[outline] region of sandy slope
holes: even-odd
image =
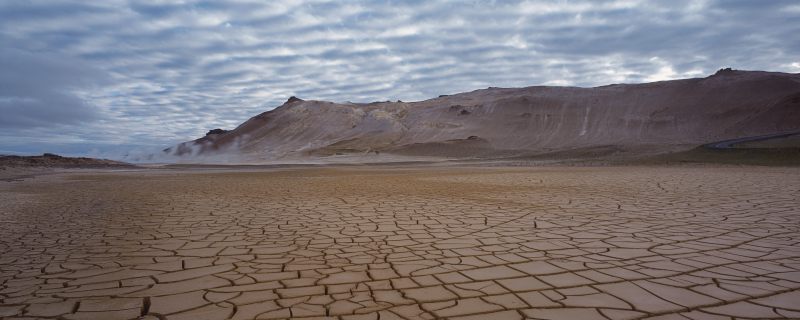
[[[417,102],[387,102],[363,104],[292,100],[275,109],[255,116],[231,131],[215,134],[171,148],[170,152],[182,155],[234,155],[240,163],[282,160],[325,159],[333,155],[366,156],[379,161],[384,158],[376,155],[427,156],[458,158],[483,157],[505,157],[547,153],[602,149],[604,153],[651,153],[687,149],[702,144],[720,140],[800,129],[800,74],[722,70],[710,77],[640,84],[622,84],[588,88],[564,87],[490,88]]]

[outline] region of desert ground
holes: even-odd
[[[99,171],[54,174],[0,182],[0,319],[267,319],[312,317],[338,319],[683,319],[800,318],[800,168],[732,166],[646,167],[431,167],[368,166],[362,167],[247,169],[183,169]]]

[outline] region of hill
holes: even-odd
[[[687,150],[715,141],[775,133],[800,131],[800,74],[723,69],[708,77],[637,84],[615,84],[591,88],[538,86],[522,88],[490,88],[414,102],[339,103],[291,98],[281,106],[253,117],[232,130],[212,130],[204,137],[169,148],[164,152],[190,160],[213,162],[217,159],[246,163],[319,160],[378,161],[425,157],[459,159],[553,156],[562,157],[599,157],[611,155],[641,155]]]

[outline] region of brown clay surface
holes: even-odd
[[[0,185],[0,318],[95,319],[265,319],[313,317],[347,319],[627,319],[652,317],[667,319],[800,318],[800,169],[743,167],[696,168],[610,167],[602,168],[394,168],[303,169],[244,172],[201,172],[175,171],[54,175]]]

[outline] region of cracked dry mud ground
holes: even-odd
[[[633,168],[513,168],[313,169],[260,172],[190,172],[69,174],[0,184],[0,317],[63,319],[264,319],[307,317],[349,319],[635,319],[800,318],[800,170],[788,168]]]

